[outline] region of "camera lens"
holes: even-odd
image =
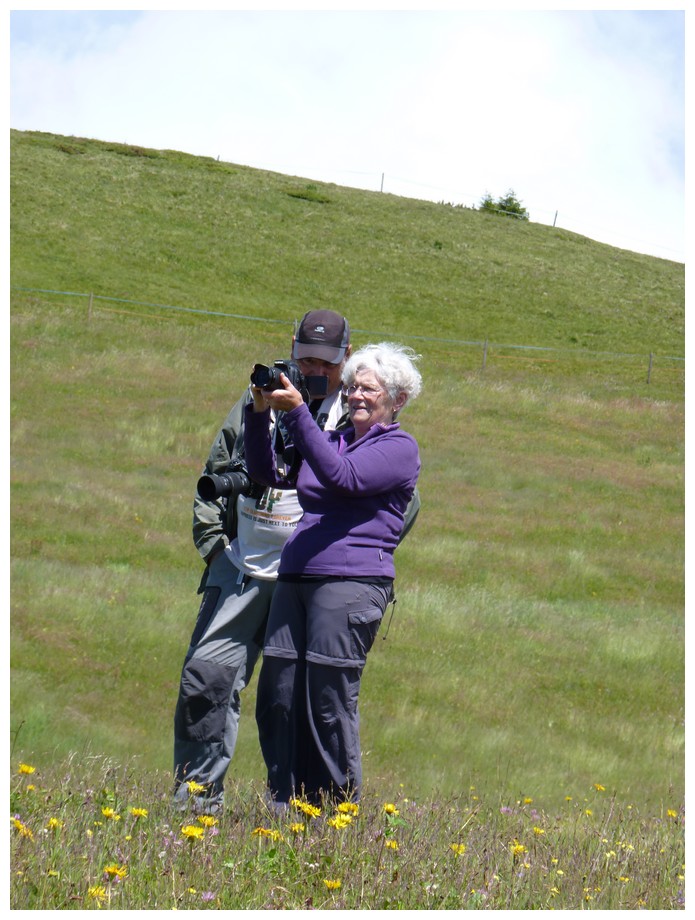
[[[204,475],[198,480],[197,487],[198,494],[205,501],[210,501],[231,495],[249,495],[253,485],[247,474],[240,470],[222,473],[218,475]]]
[[[274,369],[262,364],[256,364],[251,375],[251,381],[255,386],[263,388],[268,388],[273,381],[274,377]]]

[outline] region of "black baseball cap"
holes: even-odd
[[[308,358],[318,358],[338,365],[344,358],[349,342],[350,329],[347,319],[334,311],[328,310],[316,310],[307,312],[302,319],[295,337],[292,355],[293,359]]]

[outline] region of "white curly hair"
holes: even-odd
[[[347,387],[351,386],[358,372],[365,369],[372,370],[380,382],[388,392],[391,399],[395,399],[399,393],[405,392],[408,401],[417,397],[422,390],[422,378],[414,363],[421,357],[409,347],[387,342],[377,344],[369,344],[356,351],[347,361],[342,373],[343,384]]]

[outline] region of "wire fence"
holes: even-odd
[[[564,229],[603,243],[630,251],[649,255],[667,260],[685,263],[684,233],[680,237],[683,242],[677,243],[677,247],[650,239],[638,239],[628,232],[615,226],[598,226],[589,219],[576,214],[568,214],[558,208],[548,208],[524,200],[524,209],[530,222]],[[325,181],[368,190],[378,189],[383,192],[448,204],[454,207],[479,208],[481,203],[489,193],[484,194],[423,183],[386,173],[331,170],[330,175],[323,170],[309,170],[317,181]],[[519,214],[498,209],[502,213],[519,218]],[[288,174],[296,174],[296,170],[283,170]]]
[[[584,349],[495,342],[488,339],[477,340],[398,333],[399,339],[417,343],[429,343],[447,348],[475,350],[479,353],[479,367],[484,371],[492,360],[501,361],[527,360],[534,363],[557,364],[563,361],[588,360],[612,362],[629,362],[632,366],[643,367],[645,383],[650,384],[657,366],[660,372],[675,372],[685,377],[685,356],[667,355],[648,350],[641,352],[613,352]],[[290,320],[218,310],[204,310],[176,305],[146,302],[100,294],[13,286],[11,290],[28,294],[38,294],[50,297],[82,298],[86,303],[86,318],[90,322],[99,303],[99,312],[119,313],[162,320],[167,313],[193,315],[291,327],[296,331],[298,319]],[[393,331],[358,328],[351,326],[352,333],[381,340],[393,337]],[[140,308],[146,308],[159,312],[146,314]],[[106,306],[102,304],[119,304],[120,308]]]

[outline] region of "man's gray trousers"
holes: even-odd
[[[240,694],[249,682],[261,650],[275,582],[256,579],[243,575],[222,552],[210,565],[202,591],[203,596],[196,624],[182,670],[175,716],[174,764],[175,800],[185,803],[191,793],[187,784],[191,781],[205,786],[207,790],[199,795],[204,805],[221,805],[223,798],[223,781],[235,750],[240,716]]]

